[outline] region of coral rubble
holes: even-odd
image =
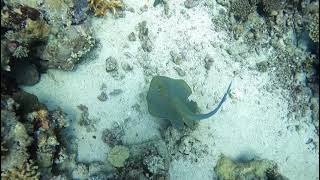
[[[151,52],[153,48],[153,44],[149,36],[149,29],[147,27],[147,23],[146,21],[142,21],[142,22],[138,24],[139,29],[139,33],[138,35],[139,39],[141,42],[141,46],[143,50],[147,52]]]

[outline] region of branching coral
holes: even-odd
[[[119,0],[107,0],[109,1],[103,0],[88,0],[88,4],[90,8],[94,11],[96,17],[97,16],[102,16],[106,15],[107,10],[111,10],[114,15],[116,13],[116,9],[121,8],[123,7],[123,3]]]
[[[28,57],[29,49],[23,46],[18,46],[14,51],[12,55],[17,58],[19,58]]]
[[[1,179],[4,180],[10,180],[14,179],[25,180],[38,180],[40,176],[40,174],[38,171],[38,167],[34,165],[32,161],[30,161],[25,163],[19,167],[17,167],[1,172]]]

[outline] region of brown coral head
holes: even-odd
[[[32,20],[37,20],[39,18],[40,14],[40,12],[36,9],[26,6],[21,6],[20,9],[21,13],[27,18],[25,19],[30,18]]]

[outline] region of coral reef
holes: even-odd
[[[22,60],[28,59],[28,62],[35,64],[33,57],[35,53],[35,49],[39,48],[40,44],[44,43],[48,36],[50,30],[49,26],[45,21],[38,10],[27,6],[10,7],[4,6],[1,10],[1,26],[2,32],[5,36],[1,36],[1,41],[2,61],[2,69],[8,70],[13,69],[9,66],[15,66],[15,64]]]
[[[72,179],[88,179],[88,175],[89,171],[87,166],[84,164],[80,163],[78,164],[77,164],[72,173]]]
[[[303,53],[302,50],[298,51],[298,50],[291,52],[285,50],[280,52],[276,57],[275,61],[270,62],[270,67],[275,68],[275,77],[277,81],[273,83],[273,87],[272,89],[276,86],[284,88],[290,91],[291,97],[289,103],[289,108],[291,113],[288,115],[290,119],[301,119],[301,117],[305,116],[306,112],[311,108],[309,102],[312,95],[312,91],[315,92],[317,91],[316,87],[317,80],[316,73],[313,68],[317,65],[317,60],[314,55],[312,55],[309,53]],[[306,84],[302,83],[299,83],[299,74],[305,74],[305,78]]]
[[[58,148],[60,144],[54,131],[60,129],[65,128],[53,124],[57,121],[54,119],[49,119],[49,118],[54,116],[49,116],[50,111],[49,113],[46,109],[40,109],[36,111],[29,113],[27,116],[28,121],[34,124],[35,129],[37,134],[36,142],[37,146],[37,150],[36,157],[37,163],[42,173],[43,174],[50,175],[51,173],[52,163],[54,159],[56,154],[59,153]]]
[[[156,139],[137,144],[129,145],[128,146],[130,150],[130,157],[127,161],[124,169],[118,171],[117,176],[123,179],[164,179],[168,178],[169,162],[170,160],[168,152],[164,141],[160,139]]]
[[[19,58],[28,57],[29,50],[25,47],[21,46],[18,46],[15,50],[13,54],[14,57]]]
[[[32,138],[28,135],[27,130],[24,125],[20,122],[19,122],[17,117],[14,111],[12,111],[6,108],[7,109],[1,109],[1,128],[2,126],[1,133],[2,141],[7,143],[6,144],[6,149],[8,149],[5,154],[4,158],[1,159],[1,165],[2,163],[1,169],[2,171],[16,167],[20,167],[18,166],[21,165],[21,162],[25,162],[29,159],[27,150],[29,146],[30,146],[32,142]],[[12,101],[12,99],[5,100],[1,99],[1,101],[8,101]]]
[[[17,30],[22,28],[26,25],[26,21],[29,19],[33,21],[41,20],[42,18],[40,13],[37,9],[27,6],[20,5],[18,6],[11,6],[9,5],[2,8],[1,9],[1,26],[3,27],[12,29]]]
[[[26,20],[22,19],[18,23],[18,25],[22,24],[26,24],[22,27],[14,27],[15,30],[10,30],[5,33],[5,37],[11,42],[18,42],[21,46],[30,47],[27,45],[31,43],[31,42],[36,40],[41,41],[41,40],[45,41],[48,36],[50,29],[49,30],[49,25],[41,18],[39,18],[35,20],[28,18],[24,19]],[[5,25],[2,27],[13,28],[9,26],[11,26],[16,25],[8,22],[8,25]],[[10,15],[9,14],[8,21],[10,21]],[[7,21],[4,17],[4,21]]]
[[[4,180],[18,179],[21,180],[39,180],[40,178],[40,174],[38,171],[38,167],[34,165],[32,161],[29,161],[17,167],[1,172],[1,179]]]
[[[190,133],[190,129],[186,129],[185,131],[180,131],[170,126],[164,131],[163,136],[165,141],[168,152],[169,155],[170,153],[170,159],[174,160],[175,159],[181,159],[181,158],[190,160],[191,161],[196,162],[200,159],[205,157],[208,154],[207,149],[207,145],[201,143],[200,141],[193,137],[189,135]]]
[[[268,16],[275,16],[280,12],[277,12],[283,8],[282,0],[260,0],[260,1],[257,6],[258,6],[259,9],[259,5],[260,6],[263,12]]]
[[[287,180],[287,178],[278,173],[277,166],[274,162],[267,160],[254,160],[249,162],[241,163],[236,162],[227,157],[223,155],[221,155],[219,160],[218,161],[216,166],[214,169],[219,179],[226,179],[230,180],[243,179],[268,179],[283,180]]]
[[[1,96],[1,155],[1,175],[2,179],[49,179],[58,171],[52,169],[53,166],[57,166],[58,158],[61,162],[61,155],[66,146],[65,142],[61,144],[65,126],[66,128],[68,123],[65,113],[58,109],[53,111],[47,111],[46,107],[40,103],[38,101],[37,97],[28,93],[24,92],[16,86],[15,87],[14,81],[9,81],[7,76],[1,72],[3,80],[1,83]]]
[[[308,29],[310,38],[315,42],[318,43],[319,41],[319,13],[315,14],[312,17],[311,21],[308,25]]]
[[[6,0],[4,1],[7,6],[13,7],[17,7],[21,5],[28,6],[34,8],[36,8],[38,4],[36,0]]]
[[[42,54],[40,55],[41,59],[48,61],[48,68],[56,68],[64,70],[72,70],[77,62],[79,62],[80,58],[90,51],[93,46],[94,46],[95,42],[91,35],[91,34],[87,26],[83,25],[76,25],[70,26],[63,29],[55,34],[50,34],[48,41],[44,49]]]
[[[2,41],[1,39],[1,70],[9,71],[10,69],[9,63],[10,61],[9,54],[6,48],[6,46],[5,41]]]
[[[112,11],[113,15],[114,14],[116,13],[116,9],[123,8],[124,5],[123,4],[120,0],[88,0],[88,4],[90,8],[94,11],[95,16],[105,16],[108,10]]]
[[[43,0],[43,4],[41,8],[45,13],[45,17],[48,19],[49,25],[50,23],[53,27],[54,26],[71,25],[72,21],[72,12],[73,14],[72,7],[74,6],[74,2],[76,2],[77,1],[69,0],[57,0],[53,1],[49,0]]]
[[[319,38],[319,31],[318,27],[319,21],[319,1],[290,1],[274,0],[270,1],[264,0],[241,0],[237,1],[232,1],[230,7],[227,6],[231,15],[225,23],[231,35],[240,43],[246,43],[250,47],[255,47],[255,50],[265,50],[271,48],[277,52],[269,56],[267,60],[256,63],[254,69],[263,73],[268,73],[273,77],[273,81],[267,87],[269,92],[277,89],[274,87],[281,87],[287,95],[289,99],[289,111],[288,116],[290,120],[302,121],[303,117],[306,116],[308,111],[313,109],[309,102],[311,98],[318,98],[318,92],[319,54],[319,46],[317,42]],[[242,54],[230,54],[236,58],[242,59]],[[317,111],[313,111],[313,117],[317,117]],[[247,63],[240,61],[244,66]],[[217,22],[214,17],[213,23]]]
[[[248,15],[254,11],[254,10],[249,0],[236,0],[231,2],[230,12],[233,13],[234,16],[240,20],[243,21],[247,20],[247,17],[250,16]]]
[[[33,77],[31,71],[38,74],[48,68],[56,68],[66,70],[72,70],[79,59],[91,50],[95,43],[92,36],[92,33],[89,27],[88,21],[85,21],[86,15],[87,1],[59,0],[55,1],[45,0],[40,4],[35,1],[24,0],[16,1],[9,1],[5,1],[1,9],[1,25],[3,36],[1,36],[1,50],[2,54],[1,63],[1,69],[9,71],[11,66],[19,66],[21,60],[26,62],[30,68],[27,71],[19,67],[15,74],[18,75],[24,74],[26,79],[31,75],[30,80]],[[33,85],[39,81],[33,80],[32,83],[27,83],[27,85]],[[24,84],[25,81],[17,81],[20,83]],[[21,70],[25,73],[20,73]]]

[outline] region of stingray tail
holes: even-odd
[[[206,114],[203,114],[193,115],[190,117],[189,118],[193,120],[200,120],[208,118],[215,114],[220,108],[225,101],[227,97],[227,95],[230,91],[231,86],[232,84],[232,80],[229,85],[227,90],[221,100],[216,108],[210,112]]]

